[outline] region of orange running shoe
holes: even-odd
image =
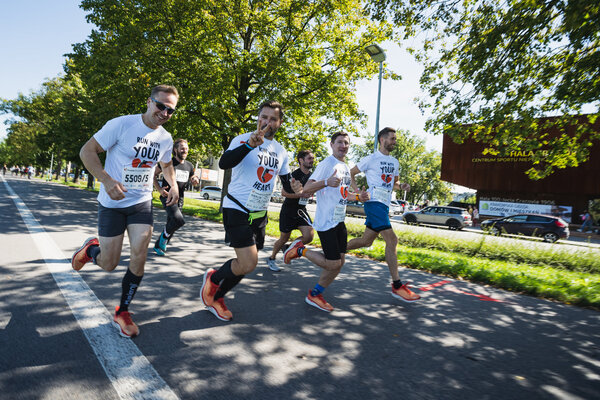
[[[219,286],[213,283],[210,278],[217,271],[211,268],[205,272],[202,285],[200,289],[200,298],[205,307],[209,307],[213,305],[214,300],[214,296]]]
[[[124,311],[118,314],[119,306],[116,306],[113,324],[119,331],[119,334],[123,337],[129,338],[137,336],[139,333],[139,329],[137,325],[131,320],[131,315],[128,311]]]
[[[87,255],[87,249],[92,245],[99,245],[98,239],[94,237],[91,237],[86,240],[80,248],[74,252],[71,260],[72,268],[77,271],[81,270],[84,265],[93,259]]]
[[[298,254],[298,249],[303,248],[305,247],[301,239],[297,239],[293,242],[292,242],[285,252],[284,255],[284,263],[289,264],[291,264],[290,263],[292,259],[300,257]]]
[[[334,310],[334,308],[323,298],[322,294],[321,294],[314,296],[311,295],[311,290],[309,290],[305,300],[306,303],[321,310],[326,312],[330,312]]]
[[[206,308],[210,311],[210,312],[216,316],[219,320],[224,321],[228,321],[232,320],[232,314],[225,304],[224,300],[225,299],[221,297],[213,302],[212,306]]]
[[[392,293],[391,291],[392,296],[403,301],[408,302],[413,302],[420,299],[422,297],[421,296],[413,292],[409,289],[407,284],[403,284],[400,288],[396,289],[394,288],[392,283]]]

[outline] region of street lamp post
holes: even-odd
[[[365,50],[370,56],[372,60],[379,63],[379,72],[378,91],[377,104],[376,123],[374,139],[374,153],[377,149],[377,137],[379,129],[380,104],[382,77],[383,61],[385,61],[386,57],[385,51],[381,47],[376,44],[373,44],[366,47]]]

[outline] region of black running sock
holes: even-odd
[[[232,279],[237,276],[231,271],[231,266],[233,259],[230,259],[223,264],[216,272],[212,274],[211,278],[211,282],[217,285],[219,285],[223,280],[228,279]]]
[[[399,280],[396,280],[392,282],[393,284],[394,289],[398,289],[402,286],[402,282],[399,278]]]
[[[136,276],[128,269],[122,281],[122,293],[121,300],[118,313],[124,311],[128,311],[128,307],[132,300],[138,288],[143,276]]]
[[[99,253],[100,255],[100,246],[98,245],[90,245],[86,250],[86,254],[87,256],[92,258],[93,262],[96,263],[96,259],[98,255]]]
[[[224,297],[224,295],[234,287],[243,279],[245,275],[238,275],[240,276],[236,276],[233,278],[226,278],[221,284],[219,288],[215,294],[214,299],[217,300],[220,298]]]

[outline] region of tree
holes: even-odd
[[[358,110],[353,89],[355,81],[376,74],[377,67],[363,50],[367,44],[393,37],[392,27],[385,22],[373,23],[364,13],[359,0],[266,1],[208,0],[132,0],[124,1],[84,0],[81,7],[90,13],[87,19],[98,27],[85,42],[75,46],[66,70],[80,75],[89,93],[101,107],[97,112],[107,119],[126,112],[140,111],[140,98],[145,98],[150,87],[158,83],[172,83],[181,91],[180,110],[170,122],[168,129],[176,135],[188,139],[192,147],[218,156],[236,135],[255,129],[254,122],[259,104],[266,99],[279,100],[286,109],[285,123],[278,137],[288,149],[310,148],[316,151],[334,130],[343,129],[353,132],[364,122],[364,115]]]
[[[89,131],[87,119],[87,112],[83,106],[87,98],[80,81],[74,74],[68,79],[61,77],[48,80],[44,82],[41,89],[28,95],[19,94],[18,98],[11,100],[3,100],[0,104],[0,112],[11,113],[19,119],[12,122],[8,130],[7,146],[12,149],[16,163],[30,163],[40,166],[46,166],[50,164],[51,155],[55,153],[58,166],[63,161],[75,163],[76,167],[74,180],[77,180],[79,169],[79,149],[89,136]]]
[[[435,151],[427,151],[424,139],[412,134],[408,131],[399,129],[397,133],[397,146],[390,154],[399,160],[399,181],[411,184],[411,189],[407,194],[407,200],[412,203],[419,203],[426,199],[435,200],[444,203],[450,200],[451,196],[450,185],[440,179],[441,169],[441,155]],[[353,156],[358,160],[366,156],[372,152],[373,144],[373,138],[364,145],[353,147]],[[356,183],[360,186],[366,186],[366,179],[359,177]],[[397,198],[403,198],[403,192],[397,192]]]
[[[375,19],[393,18],[396,23],[404,27],[405,38],[426,31],[422,49],[415,53],[426,66],[420,82],[432,100],[420,103],[424,107],[431,107],[433,117],[427,121],[426,129],[435,134],[448,134],[457,143],[468,137],[487,144],[487,151],[498,154],[507,154],[515,150],[534,151],[534,165],[527,173],[533,179],[545,178],[557,168],[575,167],[589,159],[589,149],[600,137],[597,121],[600,101],[600,4],[595,0],[562,0],[540,1],[518,0],[442,0],[433,3],[421,0],[398,2],[391,0],[370,0],[366,8]],[[550,126],[557,126],[561,132],[557,136],[546,132]],[[575,116],[588,109],[594,110],[582,119]],[[555,120],[539,120],[549,116],[560,116]]]

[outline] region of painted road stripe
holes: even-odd
[[[102,366],[116,391],[122,399],[178,399],[178,397],[160,376],[132,340],[120,337],[112,323],[112,315],[99,300],[78,273],[72,270],[70,261],[59,248],[38,222],[25,204],[4,179],[2,179],[11,197],[20,213],[38,249],[45,260],[46,264]]]

